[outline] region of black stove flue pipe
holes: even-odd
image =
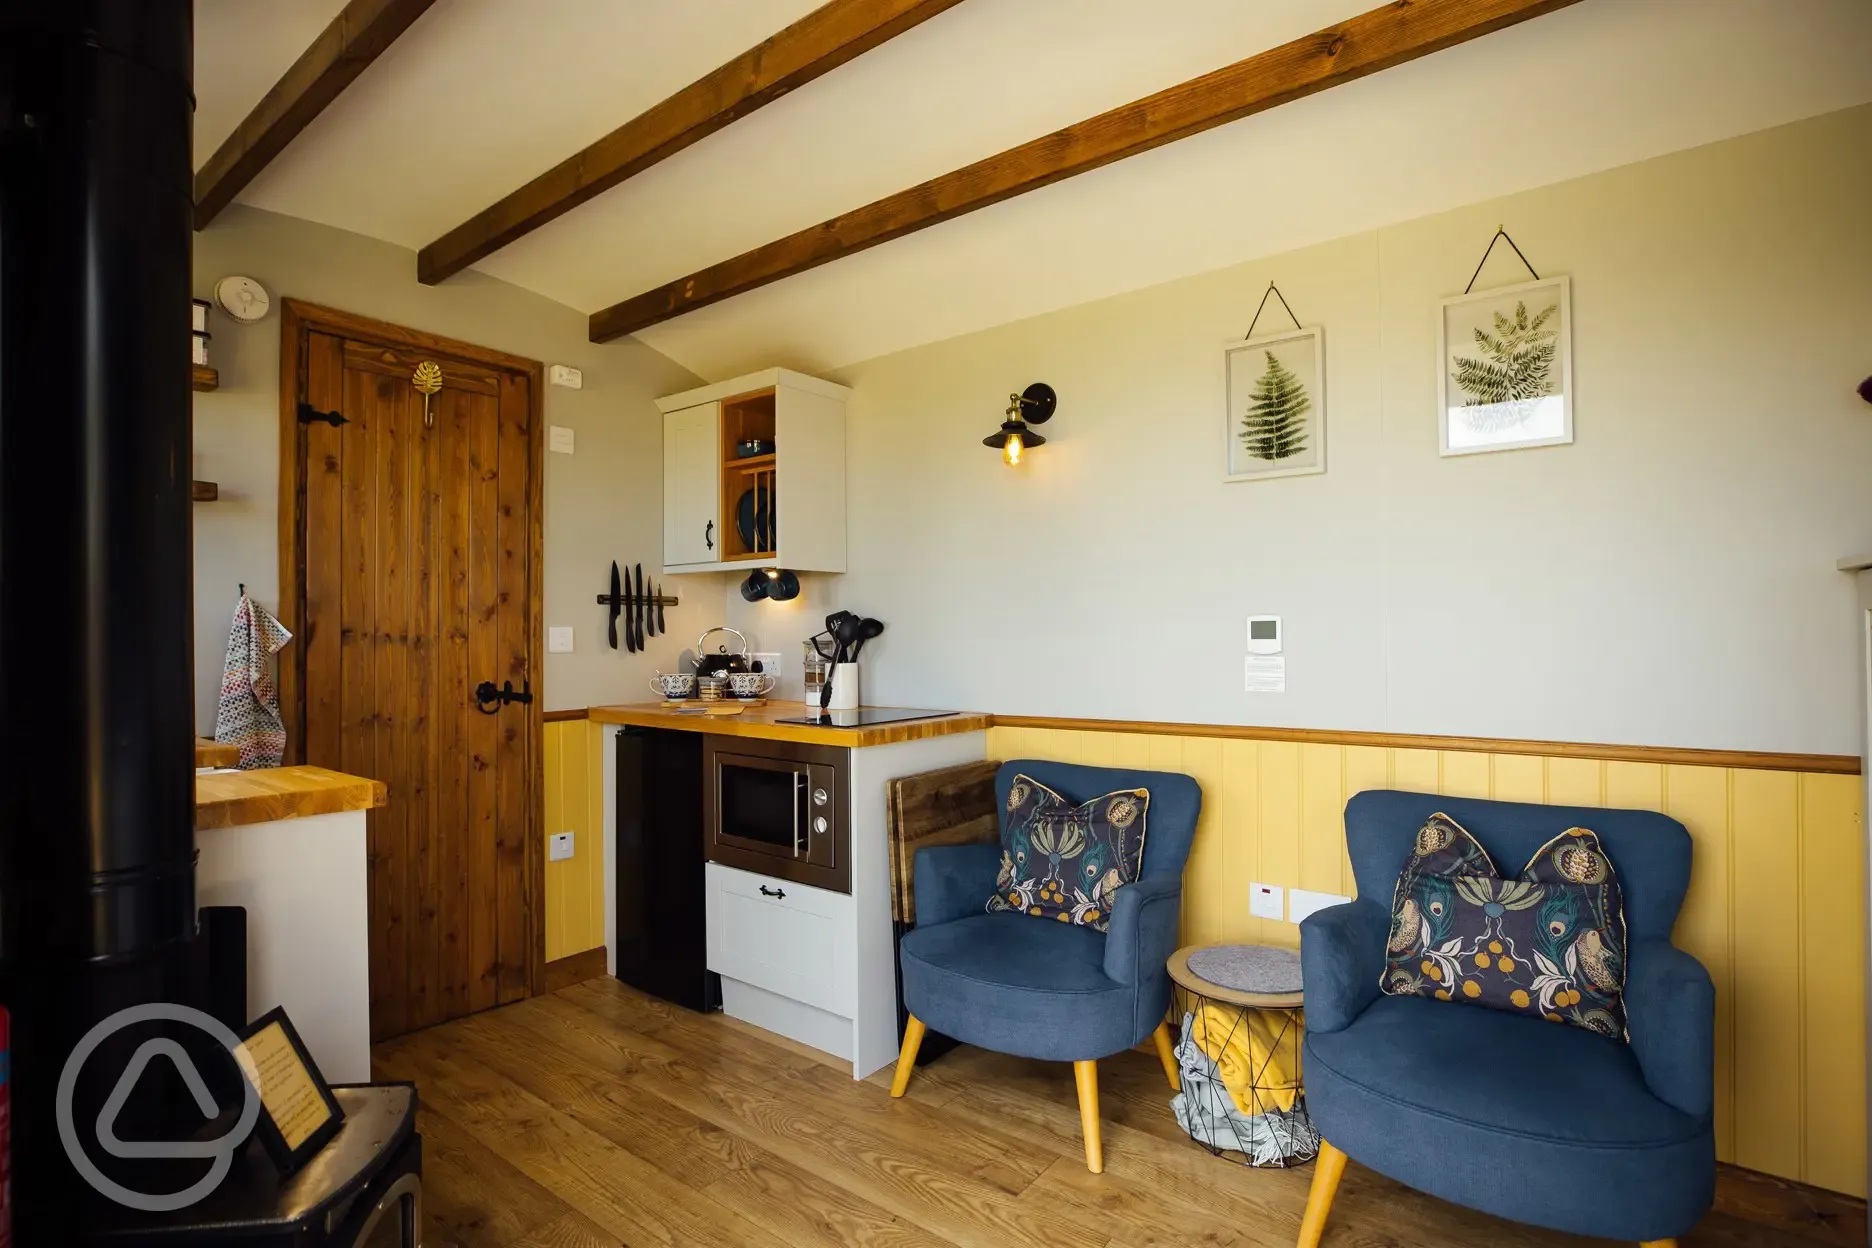
[[[12,1194],[17,1248],[77,1242],[104,1199],[77,1183],[54,1127],[54,1094],[66,1055],[91,1024],[127,1004],[185,999],[194,920],[190,326],[192,17],[190,0],[0,0],[0,1001],[12,1016]]]

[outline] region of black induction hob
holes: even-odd
[[[862,707],[854,710],[830,710],[813,712],[804,717],[777,719],[776,723],[845,728],[855,728],[904,721],[947,717],[960,714],[954,711],[906,708]]]

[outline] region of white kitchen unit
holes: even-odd
[[[749,867],[745,855],[725,863],[722,839],[749,843],[758,816],[722,797],[723,773],[703,765],[707,827],[658,825],[654,835],[695,846],[693,869],[704,879],[706,968],[720,977],[721,1007],[731,1016],[849,1061],[859,1080],[894,1061],[899,1048],[894,928],[892,919],[886,789],[889,780],[985,758],[985,716],[959,715],[930,723],[954,730],[906,741],[865,745],[866,730],[812,729],[812,756],[791,765],[783,755],[771,760],[779,794],[795,793],[803,817],[795,824],[788,809],[773,812],[774,844],[797,843],[800,862],[813,857],[807,846],[843,827],[846,847],[824,886]],[[703,735],[705,757],[731,755],[744,764],[770,741],[798,741],[799,731],[776,728],[770,740],[709,735],[707,723],[652,705],[591,708],[593,721]],[[604,777],[607,862],[622,863],[616,849],[618,786],[614,748],[606,744]],[[606,876],[606,932],[611,972],[619,973],[618,880]],[[828,805],[817,801],[823,786]]]
[[[669,574],[777,567],[800,571],[843,572],[846,568],[845,408],[848,388],[785,369],[772,369],[657,400],[664,419],[664,571]],[[742,454],[744,441],[773,447]]]
[[[384,804],[384,785],[310,766],[245,772],[204,771],[197,776],[197,903],[201,906],[241,906],[247,910],[247,1004],[250,1019],[283,1005],[328,1082],[365,1082],[371,1079],[367,808]],[[265,804],[250,800],[256,783],[292,799]],[[243,822],[259,813],[293,812],[259,822]]]

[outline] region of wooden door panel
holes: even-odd
[[[305,496],[306,526],[302,628],[296,640],[297,656],[288,650],[285,661],[322,671],[338,671],[340,632],[337,613],[342,563],[341,521],[344,514],[343,439],[339,428],[322,422],[295,425],[295,436],[303,440],[302,468]],[[302,740],[288,740],[288,760],[337,759],[340,755],[341,726],[338,682],[329,679],[307,688],[301,678],[303,717]],[[343,341],[332,335],[308,334],[306,366],[307,401],[319,411],[339,410],[344,406]]]
[[[498,843],[500,714],[471,713],[469,739],[469,886],[467,922],[470,944],[469,1008],[480,1010],[499,1003],[499,944]],[[497,673],[499,596],[498,575],[498,523],[473,525],[468,532],[455,535],[467,551],[469,614],[464,626],[468,636],[469,683],[500,678]],[[471,440],[469,454],[470,507],[473,518],[497,515],[499,458],[497,403],[468,395],[461,396]]]
[[[497,518],[497,668],[489,678],[521,688],[528,677],[532,639],[540,634],[526,603],[531,547],[528,508],[529,483],[533,470],[526,379],[510,374],[502,378],[503,388],[496,414],[498,443]],[[529,887],[526,867],[527,803],[530,786],[524,717],[517,711],[497,716],[499,740],[497,841],[497,998],[503,1005],[528,996]]]
[[[435,397],[439,477],[432,485],[435,551],[441,581],[438,590],[437,665],[438,757],[470,761],[475,716],[468,693],[472,685],[468,625],[471,616],[469,552],[464,535],[471,529],[470,416],[463,395],[446,389]],[[455,1018],[479,1008],[471,1001],[470,879],[471,767],[458,765],[439,770],[436,826],[440,842],[439,917],[436,925],[444,1015]]]
[[[380,779],[389,786],[390,804],[369,814],[372,1037],[380,1039],[527,996],[538,955],[534,832],[536,714],[521,704],[482,714],[471,692],[484,679],[525,687],[536,663],[537,489],[530,374],[490,369],[441,357],[445,386],[431,398],[429,419],[409,377],[417,362],[437,358],[405,347],[311,333],[304,344],[307,402],[346,417],[341,428],[314,422],[299,432],[303,520],[304,747],[306,761]]]

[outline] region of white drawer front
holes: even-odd
[[[850,1019],[855,1013],[854,964],[852,958],[854,912],[850,896],[708,863],[707,876],[708,967],[715,972]]]

